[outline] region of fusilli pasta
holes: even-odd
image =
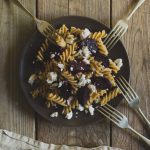
[[[62,106],[67,106],[66,101],[64,99],[57,95],[53,93],[49,93],[47,97],[48,102],[49,101],[52,101]]]
[[[108,93],[106,93],[106,94],[100,101],[101,106],[105,105],[106,104],[111,100],[118,96],[119,93],[120,95],[120,91],[119,88],[116,88],[112,91],[108,91]]]

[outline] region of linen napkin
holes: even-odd
[[[106,146],[102,146],[94,148],[85,148],[74,146],[60,145],[48,144],[38,141],[35,140],[28,137],[24,136],[11,132],[10,132],[6,130],[2,130],[1,128],[0,133],[0,150],[122,150],[118,148],[114,148]]]

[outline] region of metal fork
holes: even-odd
[[[139,106],[140,101],[139,97],[134,90],[126,80],[123,76],[122,76],[117,79],[116,77],[116,83],[120,90],[121,90],[122,94],[129,105],[129,106],[138,112],[142,117],[150,129],[150,123],[148,119],[146,117],[142,111]]]
[[[99,107],[97,109],[98,113],[99,112],[115,124],[119,127],[124,129],[128,129],[134,133],[135,135],[139,137],[146,143],[150,146],[150,140],[145,137],[139,133],[135,130],[129,125],[127,117],[111,106],[107,104],[105,106]]]
[[[115,26],[104,40],[104,43],[108,50],[111,50],[120,39],[125,33],[128,29],[128,22],[132,16],[136,11],[144,2],[146,0],[139,0],[135,6],[130,12],[128,15],[128,16],[121,20],[119,20]]]
[[[28,15],[32,17],[35,22],[36,22],[38,31],[53,43],[56,44],[56,38],[58,34],[55,28],[49,23],[43,20],[41,20],[32,15],[29,10],[28,10],[23,6],[19,0],[13,0],[14,3],[20,8],[25,11]]]

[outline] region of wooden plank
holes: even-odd
[[[69,15],[77,15],[90,17],[96,19],[101,22],[109,26],[110,24],[110,1],[108,0],[70,0],[69,3]],[[102,122],[94,124],[84,127],[80,127],[76,129],[76,144],[81,146],[90,147],[95,147],[101,145],[109,145],[110,143],[110,125],[108,121],[102,121]]]
[[[0,91],[0,128],[6,129],[34,138],[35,136],[35,127],[34,114],[29,107],[22,94],[19,85],[19,75],[18,71],[19,66],[20,54],[24,46],[32,33],[34,28],[32,20],[21,11],[9,1],[3,0],[1,0],[0,3],[0,59],[1,60],[0,67],[0,84],[1,82]],[[21,1],[34,15],[35,11],[35,0],[31,1],[29,0],[21,0]]]
[[[131,20],[129,24],[129,29],[128,31],[122,39],[123,42],[126,48],[127,49],[131,67],[131,84],[132,86],[136,91],[141,99],[141,107],[145,115],[150,119],[150,103],[149,99],[150,93],[150,75],[149,77],[150,71],[150,58],[149,60],[150,52],[149,46],[150,40],[150,30],[149,26],[150,18],[150,0],[147,0],[143,6],[138,10]],[[112,127],[112,145],[118,147],[130,150],[145,150],[150,149],[144,145],[142,141],[141,143],[139,139],[138,141],[134,136],[132,136],[126,132],[116,127]],[[118,110],[122,112],[127,116],[128,116],[130,124],[138,131],[146,136],[147,136],[148,131],[145,127],[144,124],[139,118],[135,112],[134,112],[124,103],[118,107]],[[122,0],[118,1],[119,0],[112,0],[112,16],[113,24],[127,12],[133,1],[131,0],[126,1]]]
[[[55,126],[48,122],[42,118],[38,116],[37,117],[37,139],[48,143],[59,144],[68,144],[68,128]],[[37,13],[39,18],[44,19],[48,21],[52,21],[50,20],[60,16],[64,16],[68,15],[68,0],[43,0],[45,1],[38,0],[38,13]]]
[[[110,127],[109,123],[105,121],[97,124],[93,124],[89,126],[85,126],[76,128],[62,127],[55,126],[49,123],[40,117],[38,117],[37,122],[37,139],[49,143],[60,144],[75,145],[89,147],[94,147],[100,145],[109,145],[110,138]],[[45,19],[49,21],[54,18],[59,16],[66,15],[70,14],[68,15],[82,15],[91,17],[97,19],[101,21],[109,26],[110,18],[110,4],[109,0],[104,0],[106,1],[100,0],[88,0],[69,0],[69,12],[66,6],[68,5],[67,0],[61,0],[63,1],[55,0],[40,1],[40,0],[38,2],[38,16]],[[90,7],[90,10],[95,10],[93,14],[92,11],[88,11]]]
[[[106,1],[102,0],[69,0],[69,15],[77,15],[90,17],[96,19],[101,22],[109,26],[110,22],[110,0],[104,0]]]

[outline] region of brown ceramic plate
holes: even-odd
[[[102,120],[103,116],[102,116],[97,112],[96,111],[94,116],[91,116],[82,112],[79,112],[78,117],[79,118],[73,118],[70,120],[65,119],[64,116],[60,115],[56,118],[51,118],[50,115],[53,111],[58,111],[51,109],[47,109],[45,105],[42,103],[42,99],[37,100],[33,100],[30,94],[31,88],[29,84],[27,83],[31,70],[33,70],[32,62],[36,52],[40,46],[44,39],[44,38],[39,32],[35,32],[25,47],[22,53],[20,67],[20,79],[21,87],[26,98],[29,103],[34,110],[40,115],[51,122],[58,125],[71,126],[76,126],[85,125],[96,122]],[[68,16],[64,17],[58,18],[52,21],[53,26],[56,28],[60,27],[62,24],[66,24],[68,27],[73,26],[81,28],[88,28],[92,31],[100,31],[105,30],[109,33],[110,29],[101,23],[97,21],[90,18],[85,17],[73,16]],[[114,59],[118,58],[122,58],[123,60],[123,64],[124,64],[120,72],[120,74],[124,76],[128,81],[129,79],[129,75],[130,73],[128,57],[125,49],[120,40],[115,47],[110,51],[110,58]],[[110,104],[115,107],[120,103],[123,98],[121,97],[123,96],[118,96],[118,97],[111,101]]]

